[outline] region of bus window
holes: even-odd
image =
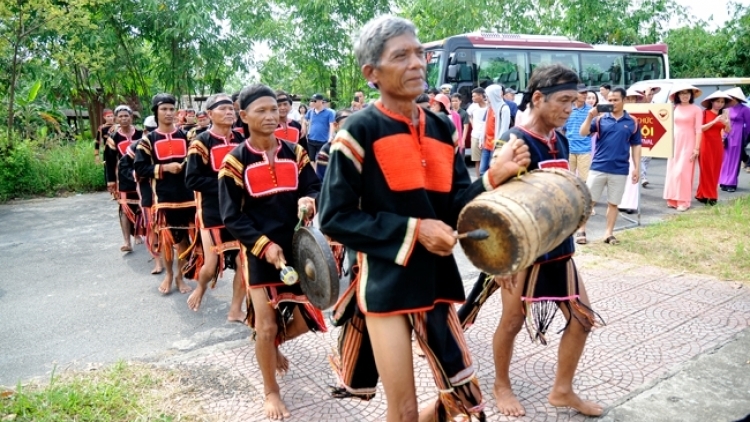
[[[663,57],[659,55],[650,55],[634,53],[626,53],[625,58],[626,71],[625,76],[626,83],[628,86],[636,82],[645,80],[662,79],[665,77],[664,72]]]
[[[442,54],[442,50],[430,50],[426,52],[427,74],[427,82],[430,87],[437,87],[439,83],[439,80],[442,66],[441,62]]]
[[[491,84],[500,84],[507,88],[509,87],[518,91],[526,89],[526,60],[526,52],[521,50],[478,50],[475,52],[478,65],[478,86],[485,87]]]
[[[579,61],[578,52],[552,51],[547,51],[534,50],[529,51],[530,63],[530,68],[532,73],[537,66],[553,64],[558,63],[568,67],[578,72],[581,67]]]
[[[616,53],[597,53],[581,52],[582,69],[580,73],[580,78],[585,85],[592,87],[598,87],[602,85],[607,84],[614,86],[619,86],[623,85],[623,77],[622,54]]]

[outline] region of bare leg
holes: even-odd
[[[163,268],[161,255],[159,255],[153,258],[154,262],[154,267],[151,272],[151,274],[155,274],[153,275],[160,274],[163,270]]]
[[[250,289],[250,294],[255,315],[255,321],[256,341],[255,345],[256,357],[263,378],[265,398],[264,409],[267,417],[273,420],[279,420],[291,416],[286,406],[281,399],[279,386],[276,379],[277,361],[277,349],[275,345],[275,341],[278,330],[275,311],[270,304],[264,288]]]
[[[509,370],[513,352],[515,338],[524,324],[523,304],[521,300],[526,272],[523,271],[517,275],[518,281],[512,292],[501,288],[502,310],[501,318],[493,338],[493,349],[496,379],[493,387],[493,391],[499,411],[505,416],[525,416],[525,410],[513,392],[509,375]]]
[[[183,277],[182,270],[187,261],[184,259],[178,259],[178,267],[176,273],[175,282],[178,289],[180,293],[184,294],[189,292],[193,289],[184,282]],[[189,246],[189,241],[186,237],[181,240],[181,242],[177,244],[177,250],[178,256],[185,252]]]
[[[606,223],[606,228],[604,236],[606,240],[606,238],[613,235],[613,233],[618,215],[618,205],[609,203],[607,204]]]
[[[394,316],[365,316],[377,369],[380,375],[385,392],[387,403],[387,422],[413,422],[419,418],[413,369],[413,360],[411,342],[411,329],[405,316],[401,315]]]
[[[127,217],[124,212],[120,211],[120,224],[124,242],[120,249],[123,252],[130,252],[133,250],[131,244],[130,234],[132,229],[132,223]]]
[[[201,235],[204,263],[198,275],[197,284],[195,289],[187,299],[188,308],[194,311],[198,311],[209,283],[216,273],[218,262],[218,254],[213,251],[213,243],[210,235],[210,231],[206,229],[201,229]]]
[[[166,271],[165,277],[160,286],[159,291],[163,294],[169,294],[171,290],[172,283],[174,279],[173,264],[174,253],[173,246],[169,246],[162,244],[160,247],[161,255],[163,258]]]
[[[564,332],[558,350],[558,367],[553,387],[548,397],[549,404],[559,407],[570,407],[585,415],[592,416],[600,416],[604,410],[602,406],[594,402],[582,400],[573,390],[572,382],[581,356],[583,351],[588,333],[578,320],[569,314],[567,307],[560,306],[566,317],[570,319],[570,323]],[[581,302],[588,306],[589,302],[582,280],[580,284],[580,296]]]
[[[241,264],[238,256],[236,264],[237,271],[236,269],[233,279],[233,293],[227,320],[231,322],[244,322],[246,317],[246,313],[242,311],[242,305],[246,296],[245,285],[242,279],[240,270]]]
[[[298,306],[293,312],[293,316],[291,322],[286,329],[285,341],[291,340],[309,331],[309,328],[306,322],[302,316]]]

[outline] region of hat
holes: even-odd
[[[445,110],[449,112],[451,110],[451,106],[449,97],[447,95],[440,93],[442,94],[437,94],[434,99],[436,101],[442,104],[445,108]]]
[[[588,88],[585,84],[578,84],[577,87],[577,92],[581,93],[588,92],[589,89]]]
[[[746,103],[746,98],[741,88],[737,87],[736,87],[724,91],[722,92],[733,99],[742,103]]]
[[[650,90],[652,94],[656,94],[661,91],[662,88],[660,86],[641,83],[639,85],[643,87],[644,87],[643,93],[645,94],[646,90]]]
[[[673,86],[668,98],[670,102],[673,102],[675,94],[684,91],[693,91],[693,97],[696,98],[700,96],[702,92],[702,90],[698,88],[688,84],[677,84]]]
[[[311,101],[319,101],[324,100],[324,96],[322,94],[316,93],[311,97]]]
[[[727,103],[732,99],[730,96],[720,90],[718,90],[711,94],[704,99],[700,104],[706,109],[711,109],[711,103],[716,99],[720,98],[725,99]]]
[[[157,124],[153,115],[149,115],[151,116],[146,117],[143,124],[145,128],[149,130],[153,130],[157,128]]]
[[[504,94],[514,94],[514,95],[518,92],[512,88],[507,88],[504,90]]]
[[[634,96],[639,97],[643,97],[644,95],[644,93],[642,91],[635,89],[631,87],[626,92],[626,97]]]
[[[441,91],[442,90],[450,90],[452,89],[452,85],[447,83],[440,86]]]

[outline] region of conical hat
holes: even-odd
[[[639,97],[639,98],[644,96],[644,94],[642,91],[635,89],[631,87],[626,92],[626,97],[634,96]]]
[[[711,104],[714,99],[722,98],[728,101],[725,102],[729,102],[732,98],[724,92],[720,91],[722,90],[717,90],[717,91],[713,93],[708,96],[701,102],[701,106],[702,106],[706,109],[711,109]]]
[[[682,91],[687,91],[692,90],[694,99],[700,96],[702,92],[702,90],[698,88],[688,84],[675,84],[672,88],[668,98],[670,102],[673,102],[675,94]]]
[[[738,101],[744,103],[746,102],[746,98],[741,88],[737,87],[726,90],[722,92],[727,95],[733,99]]]

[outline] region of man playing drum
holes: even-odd
[[[469,300],[458,312],[464,327],[471,325],[480,307],[493,292],[501,288],[502,314],[493,339],[493,347],[496,377],[493,390],[500,413],[510,416],[525,415],[525,410],[512,391],[509,370],[515,339],[525,322],[532,339],[546,344],[545,334],[559,307],[568,321],[559,346],[557,373],[548,400],[553,406],[573,408],[586,415],[601,415],[601,405],[580,399],[573,390],[572,382],[589,331],[595,323],[597,316],[591,309],[585,289],[572,258],[575,249],[572,236],[548,253],[540,256],[532,266],[511,277],[496,277],[480,285],[485,277],[481,275],[477,287],[483,288],[482,294],[476,295],[476,301]],[[572,110],[572,104],[577,95],[578,76],[573,70],[557,64],[535,68],[520,108],[529,107],[529,120],[505,133],[497,143],[512,142],[522,139],[529,148],[531,160],[528,170],[551,168],[568,168],[568,142],[555,128],[564,126]]]
[[[423,110],[414,101],[423,92],[426,73],[425,51],[416,36],[416,28],[410,21],[384,15],[365,25],[355,46],[355,52],[364,77],[380,90],[381,98],[372,106],[351,115],[332,143],[329,165],[319,200],[321,230],[356,254],[356,273],[350,287],[336,306],[334,318],[344,325],[339,342],[339,357],[332,360],[343,387],[334,391],[338,396],[355,396],[365,399],[373,397],[378,376],[382,377],[387,401],[387,422],[444,421],[459,415],[471,415],[484,420],[483,402],[472,361],[453,304],[464,301],[462,281],[452,251],[457,240],[454,232],[459,212],[468,201],[517,174],[518,169],[529,164],[527,147],[519,140],[502,149],[494,164],[482,178],[472,184],[462,158],[456,152],[457,130],[447,117]],[[438,401],[419,414],[415,388],[411,339],[412,331],[426,354],[440,393]],[[339,317],[345,308],[349,318]]]

